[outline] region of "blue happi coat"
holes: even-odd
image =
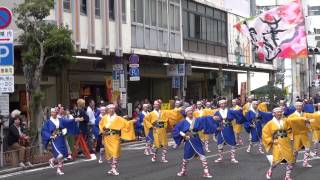
[[[249,110],[245,117],[244,127],[247,132],[250,133],[251,137],[251,142],[261,142],[262,132],[262,128],[263,124],[265,124],[270,120],[273,118],[272,113],[259,111],[257,109],[256,113],[253,109]],[[255,127],[250,127],[250,125],[255,125]]]
[[[309,103],[305,104],[303,106],[303,112],[310,113],[314,113],[315,111],[314,105]]]
[[[50,117],[48,120],[44,122],[41,133],[42,137],[42,142],[45,148],[47,149],[49,142],[51,142],[52,148],[52,153],[55,158],[57,158],[59,154],[63,155],[63,157],[67,157],[68,156],[68,152],[65,139],[63,135],[60,135],[55,138],[56,139],[51,139],[52,133],[57,129],[62,129],[66,128],[68,132],[68,130],[73,129],[76,124],[74,120],[68,120],[63,118],[59,118],[59,127],[56,127],[56,126],[52,121]]]
[[[135,124],[135,132],[139,134],[142,134],[143,128],[143,120],[145,116],[143,113],[144,112],[139,112],[137,122]]]
[[[283,111],[283,115],[287,117],[294,113],[296,110],[294,106],[288,106],[290,107],[285,106]]]
[[[224,120],[219,110],[213,115],[219,117],[219,120],[215,120],[214,122],[216,127],[215,134],[217,138],[217,143],[218,145],[223,144],[225,143],[229,145],[234,146],[236,145],[236,142],[232,124],[231,122],[235,119],[238,124],[241,124],[242,122],[242,111],[240,110],[232,110],[224,109],[227,110],[227,115]]]
[[[187,159],[191,159],[195,156],[204,156],[205,154],[201,140],[198,135],[198,131],[200,131],[204,130],[205,135],[206,134],[213,134],[214,132],[215,126],[213,122],[213,118],[208,116],[209,117],[204,117],[194,120],[193,128],[191,130],[191,125],[186,119],[181,121],[173,128],[173,137],[177,145],[179,145],[184,141],[184,159],[189,160]],[[184,137],[182,136],[180,132],[185,133],[189,132],[193,132],[194,136],[193,136],[188,140],[184,140]]]

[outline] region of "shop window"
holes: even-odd
[[[101,1],[99,0],[95,0],[95,16],[98,18],[102,17],[101,16]]]
[[[70,0],[63,0],[63,6],[65,11],[70,12],[71,7],[71,3]]]
[[[122,4],[121,2],[122,6],[122,22],[125,23],[126,23],[126,0],[122,0]]]
[[[115,7],[114,4],[115,6],[114,1],[115,0],[109,0],[109,19],[114,21],[115,17],[115,10],[114,12]]]
[[[80,13],[83,15],[87,15],[87,0],[81,0],[80,3]]]

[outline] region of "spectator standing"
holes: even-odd
[[[23,168],[24,168],[27,166],[32,166],[32,165],[29,159],[31,154],[30,153],[30,147],[21,146],[20,141],[29,141],[30,137],[23,133],[23,130],[21,126],[21,121],[20,116],[15,116],[13,119],[13,123],[11,124],[9,128],[8,141],[8,145],[10,150],[15,150],[19,152],[19,166]]]
[[[93,132],[93,127],[95,124],[96,117],[95,114],[96,109],[95,106],[95,101],[91,99],[90,101],[89,99],[89,104],[86,110],[87,115],[89,119],[88,126],[88,133],[86,138],[88,146],[91,154],[92,153],[94,152],[93,148],[94,144],[93,146],[94,139]]]

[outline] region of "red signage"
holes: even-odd
[[[8,8],[0,6],[0,29],[4,29],[8,27],[10,24],[12,20],[12,13]]]

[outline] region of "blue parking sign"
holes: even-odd
[[[13,43],[3,43],[5,44],[0,44],[0,65],[10,65],[10,66],[14,65],[14,58],[13,47]]]

